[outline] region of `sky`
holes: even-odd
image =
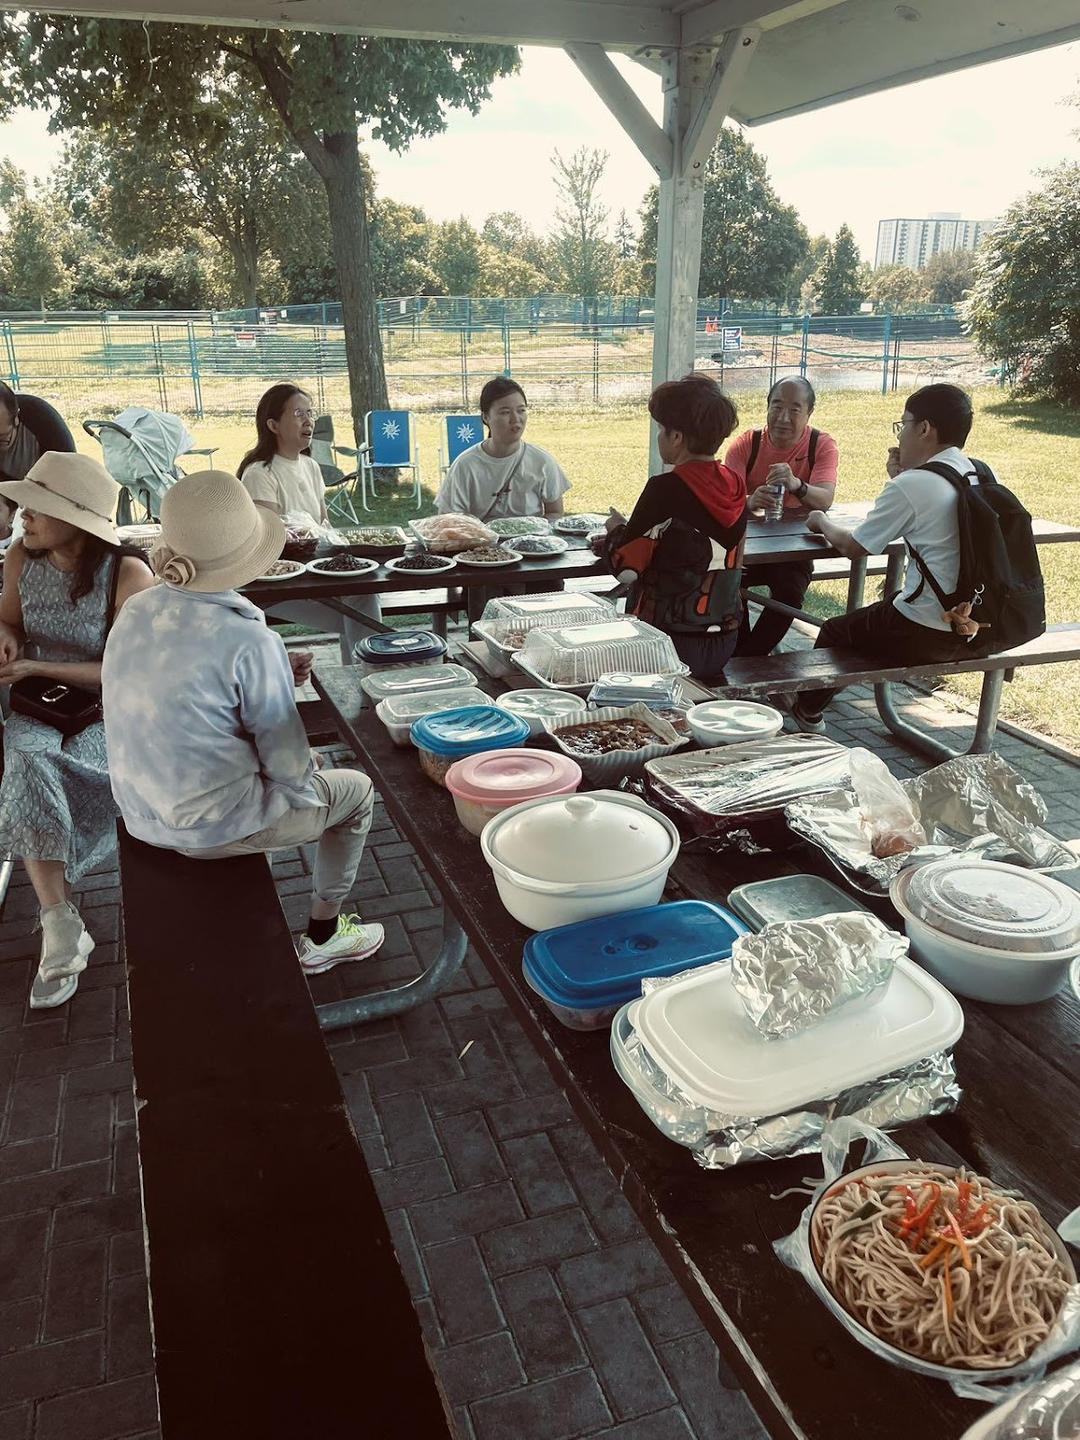
[[[1080,157],[1080,109],[1065,102],[1080,91],[1080,42],[1006,60],[746,130],[750,140],[765,155],[776,190],[784,201],[795,205],[811,233],[833,233],[845,221],[852,227],[864,258],[872,260],[878,219],[955,211],[967,219],[992,219],[1034,186],[1036,169]],[[602,193],[614,219],[622,208],[634,219],[653,172],[566,55],[554,49],[525,48],[520,74],[495,84],[492,97],[476,117],[452,112],[446,132],[396,155],[376,142],[368,145],[380,193],[421,206],[436,220],[465,216],[478,225],[493,210],[514,210],[541,232],[550,226],[557,199],[550,160],[554,148],[567,155],[584,143],[610,152]],[[48,134],[43,116],[22,111],[0,127],[0,150],[33,177],[44,177],[58,156],[60,140]],[[615,59],[655,116],[660,110],[659,79],[628,59]]]

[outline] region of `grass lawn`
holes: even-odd
[[[976,417],[969,452],[989,462],[1034,515],[1080,527],[1080,416],[1050,406],[1012,400],[996,387],[975,390]],[[533,409],[527,437],[556,455],[573,485],[567,508],[605,512],[612,505],[628,514],[648,472],[648,428],[644,408],[573,411]],[[902,413],[904,394],[886,396],[854,392],[832,392],[822,395],[814,419],[837,439],[842,454],[838,497],[855,500],[872,499],[884,482],[884,458],[891,439],[890,423]],[[1022,670],[1004,692],[1003,716],[1074,744],[1080,742],[1080,664]],[[1080,545],[1042,546],[1040,556],[1046,580],[1050,623],[1080,619]],[[192,424],[200,445],[219,445],[216,463],[232,471],[254,437],[254,426],[246,417]],[[430,511],[437,486],[441,416],[421,414],[417,418],[426,513]],[[838,609],[844,592],[840,585],[815,585],[806,607],[824,616]],[[763,423],[764,393],[738,395],[742,428]],[[382,499],[372,519],[403,523],[414,513],[407,501]],[[955,688],[970,699],[978,695],[979,677],[958,677]],[[100,455],[94,442],[80,433],[79,447]],[[348,429],[343,417],[337,417],[340,435]]]

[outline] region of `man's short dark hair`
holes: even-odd
[[[714,455],[722,443],[734,430],[739,418],[734,403],[715,381],[703,374],[694,373],[677,380],[664,382],[653,391],[648,406],[650,415],[665,430],[682,432],[688,448],[692,453]]]
[[[924,387],[910,395],[905,403],[905,410],[917,421],[926,421],[933,426],[942,444],[962,447],[968,438],[973,422],[973,409],[970,396],[958,386],[946,383],[936,383]]]
[[[479,406],[482,415],[486,414],[495,403],[509,395],[516,393],[521,395],[522,400],[527,404],[527,399],[521,386],[515,381],[507,377],[500,376],[489,380],[483,387],[480,395]]]
[[[774,396],[780,388],[786,384],[796,384],[802,386],[805,392],[807,400],[807,413],[812,414],[816,404],[816,393],[808,379],[802,376],[789,376],[778,379],[769,390],[767,397],[767,405],[771,404]]]

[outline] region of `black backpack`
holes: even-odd
[[[970,639],[968,651],[974,658],[1000,653],[1040,636],[1046,629],[1044,585],[1029,513],[1009,489],[998,482],[984,461],[970,460],[977,483],[973,484],[948,464],[933,462],[919,466],[947,480],[957,493],[959,566],[956,589],[951,595],[944,593],[918,551],[908,541],[908,549],[922,577],[916,590],[907,599],[916,599],[928,582],[945,612],[968,600],[972,603],[971,618],[988,627]]]

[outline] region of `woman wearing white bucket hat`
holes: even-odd
[[[310,922],[298,949],[301,965],[309,975],[372,954],[383,942],[383,928],[340,913],[359,866],[373,808],[372,782],[359,770],[317,771],[295,703],[294,679],[282,639],[267,628],[262,612],[236,590],[264,572],[281,551],[286,534],[281,519],[253,502],[239,481],[224,472],[202,471],[180,479],[165,495],[160,513],[164,546],[153,559],[164,584],[135,599],[111,631],[103,666],[105,722],[113,791],[128,831],[140,840],[204,860],[317,843]]]
[[[112,522],[120,489],[99,462],[78,454],[47,452],[21,480],[0,483],[0,495],[22,507],[24,534],[8,551],[0,610],[0,685],[29,680],[53,681],[57,693],[65,686],[94,691],[100,686],[101,658],[110,621],[134,594],[153,585],[151,574],[140,556],[123,553]],[[0,788],[0,847],[22,857],[40,906],[43,948],[30,999],[31,1008],[52,1008],[71,998],[94,944],[69,896],[69,888],[110,859],[115,845],[115,811],[109,787],[104,731],[100,717],[73,735],[24,713],[12,713],[4,728],[4,773]]]

